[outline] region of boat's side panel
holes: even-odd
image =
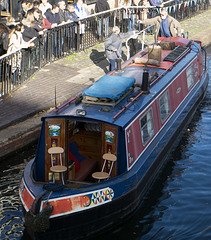
[[[146,149],[142,156],[146,160],[142,166],[139,165],[139,160],[134,166],[134,168],[140,168],[140,172],[145,172],[147,175],[149,170],[151,173],[150,175],[152,178],[156,176],[156,171],[152,169],[156,168],[158,169],[161,167],[169,153],[172,148],[173,144],[179,140],[178,136],[182,136],[183,130],[191,120],[199,104],[204,96],[204,95],[209,79],[207,72],[203,77],[198,83],[192,91],[188,98],[178,107],[174,118],[170,118],[168,122],[165,126],[160,132],[157,136],[159,140],[158,142],[154,141],[154,143]]]
[[[125,135],[126,133],[125,139],[127,139],[126,150],[127,148],[127,165],[129,170],[138,159],[139,159],[140,155],[144,150],[147,146],[148,144],[144,146],[141,136],[140,120],[140,116],[142,116],[148,111],[152,111],[152,115],[156,115],[155,101],[149,107],[145,109],[133,123],[125,130]],[[157,132],[158,130],[158,122],[156,122],[154,126],[154,132]]]
[[[195,87],[199,80],[199,70],[198,61],[196,57],[192,62],[188,64],[184,70],[178,75],[174,79],[153,101],[150,106],[149,106],[136,117],[126,129],[125,133],[126,133],[127,144],[126,145],[127,149],[127,153],[128,159],[127,158],[128,168],[129,169],[134,165],[136,161],[140,161],[140,157],[146,149],[147,147],[162,129],[168,120],[169,118],[173,117],[174,113],[180,105],[182,105],[184,101],[190,93],[191,94],[191,90]],[[148,143],[144,145],[141,138],[142,132],[141,134],[140,122],[141,116],[142,116],[152,107],[154,130],[154,134],[151,139]],[[169,91],[171,113],[167,119],[162,123],[161,118],[159,106],[159,98],[167,91]],[[193,82],[192,86],[188,88],[187,79],[187,75],[189,72],[194,75],[192,77],[194,82]]]

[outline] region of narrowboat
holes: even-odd
[[[206,53],[200,42],[177,37],[159,38],[158,42],[147,47],[122,64],[118,64],[118,69],[103,76],[76,96],[54,109],[51,113],[42,118],[42,126],[39,141],[35,158],[28,163],[24,171],[19,190],[19,194],[23,207],[26,229],[34,239],[82,239],[106,229],[122,221],[132,214],[140,205],[145,195],[156,179],[162,167],[167,160],[172,148],[181,136],[194,114],[199,104],[205,95],[209,79],[206,63]]]

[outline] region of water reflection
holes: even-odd
[[[23,172],[27,162],[34,156],[36,147],[36,143],[32,146],[31,146],[20,153],[16,153],[8,159],[1,160],[0,184],[0,239],[21,239],[23,235],[24,227],[24,220],[22,210],[21,202],[20,202],[18,193],[19,185]]]

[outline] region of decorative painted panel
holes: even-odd
[[[105,204],[111,201],[114,197],[114,190],[108,187],[106,188],[83,194],[74,195],[56,199],[51,199],[48,201],[54,208],[54,209],[51,215],[51,218],[76,212],[78,212],[89,209],[89,208],[96,207],[100,205]],[[46,204],[43,200],[41,207],[41,211]]]

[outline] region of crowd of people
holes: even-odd
[[[53,28],[57,26],[66,22],[79,22],[80,18],[84,18],[90,14],[86,5],[83,0],[77,0],[75,4],[66,4],[65,0],[60,0],[55,4],[51,5],[47,0],[41,0],[41,2],[34,0],[32,3],[27,0],[23,0],[20,2],[18,15],[19,17],[19,22],[15,21],[13,17],[7,17],[6,24],[1,23],[0,28],[0,39],[2,42],[0,51],[0,55],[14,51],[18,49],[23,48],[31,47],[33,44],[27,44],[32,38],[42,36],[43,34],[43,30]],[[5,36],[2,37],[1,30],[2,28],[2,32],[8,33],[8,42],[7,47],[3,46],[3,41]]]
[[[15,53],[5,60],[5,59],[2,60],[0,68],[1,72],[1,76],[0,83],[3,79],[7,79],[10,75],[12,83],[15,83],[19,76],[21,72],[21,68],[23,55],[23,51],[16,51],[22,49],[29,49],[34,47],[33,38],[38,38],[40,42],[45,42],[46,38],[44,33],[45,29],[49,29],[54,28],[61,24],[68,22],[74,22],[78,23],[80,19],[86,17],[89,13],[87,5],[85,4],[83,0],[77,0],[75,4],[68,4],[67,6],[65,0],[60,0],[55,4],[51,5],[47,0],[41,0],[41,2],[34,0],[21,0],[19,7],[19,19],[15,21],[14,17],[7,17],[6,22],[0,22],[0,56],[6,54]],[[54,41],[53,44],[53,48],[57,49],[54,55],[58,53],[61,49],[60,47],[54,48],[59,40],[58,34],[53,34]],[[64,38],[62,44],[65,45]]]
[[[29,2],[29,0],[21,0],[19,8],[19,22],[15,22],[12,17],[7,17],[7,22],[4,27],[8,33],[8,44],[7,48],[2,50],[0,54],[10,53],[21,48],[26,48],[33,47],[33,43],[29,41],[35,37],[43,36],[43,30],[53,28],[61,24],[68,22],[75,22],[79,25],[74,29],[82,35],[85,31],[85,25],[80,23],[80,19],[87,17],[90,13],[87,6],[84,2],[84,0],[76,0],[76,4],[68,4],[63,0],[58,0],[58,2],[52,5],[46,0]],[[135,18],[136,15],[126,9],[132,6],[135,6],[134,0],[121,0],[120,6],[126,8],[124,12],[122,21],[125,21],[123,26],[127,25],[127,29],[130,32],[134,31],[135,22],[141,23],[145,25],[155,25],[157,30],[157,36],[175,36],[175,28],[178,35],[181,36],[181,28],[179,22],[170,16],[169,17],[166,9],[162,10],[160,16],[153,18],[149,18],[149,12],[148,8],[140,10],[138,19]],[[120,29],[115,26],[111,35],[108,38],[109,19],[109,15],[105,15],[103,19],[99,18],[98,21],[98,35],[100,38],[102,31],[102,23],[104,26],[104,30],[105,37],[108,37],[105,42],[106,54],[110,62],[110,70],[114,70],[114,63],[113,59],[119,57],[120,51],[115,44],[120,42],[116,45],[121,46],[121,42],[125,35],[120,33]],[[96,0],[95,9],[95,13],[98,13],[106,11],[110,9],[110,7],[107,0]],[[142,0],[137,4],[140,6],[149,6],[149,0]],[[162,7],[161,0],[159,0],[161,4],[159,5]],[[1,34],[1,25],[0,27],[0,36]]]
[[[9,45],[7,49],[1,49],[0,55],[7,53],[8,48],[10,53],[15,47],[9,47],[16,44],[13,43],[18,31],[22,39],[23,45],[19,44],[19,47],[24,47],[29,46],[24,42],[27,42],[34,37],[38,37],[43,35],[43,30],[53,28],[57,26],[66,22],[75,22],[80,23],[79,19],[86,17],[91,14],[86,3],[84,3],[84,0],[76,0],[76,4],[66,4],[65,0],[60,0],[52,5],[46,0],[32,0],[22,0],[19,4],[19,12],[18,10],[19,21],[17,24],[12,17],[7,17],[7,22],[5,27],[9,33]],[[135,29],[134,27],[137,20],[134,15],[132,11],[125,10],[123,16],[124,26],[130,31]],[[132,6],[149,6],[150,4],[148,0],[140,0],[136,5],[134,0],[120,0],[120,7],[128,8]],[[111,9],[107,0],[97,0],[94,9],[96,14]],[[108,37],[109,15],[103,19],[99,18],[98,21],[98,36],[100,37],[102,33],[102,23],[104,26],[105,32],[105,36]],[[149,11],[147,8],[139,11],[139,19],[144,21],[149,18]],[[84,24],[79,24],[78,28],[81,34],[85,33],[85,28]],[[123,29],[124,33],[126,31]]]

